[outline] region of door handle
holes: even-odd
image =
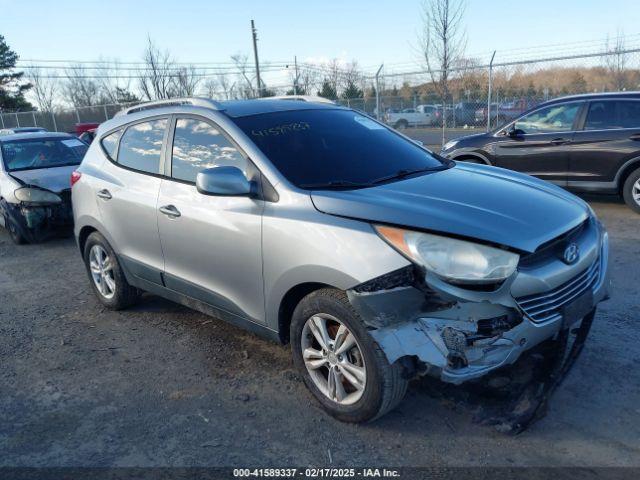
[[[165,215],[166,215],[171,218],[176,218],[181,216],[180,212],[175,206],[171,205],[167,205],[159,208],[159,211]]]
[[[635,133],[637,134],[633,134],[628,138],[631,140],[636,141],[640,141],[640,133]]]
[[[106,189],[104,189],[97,192],[97,196],[102,199],[107,200],[111,199],[112,197],[111,193]]]
[[[562,145],[570,143],[570,141],[563,138],[554,138],[556,139],[552,139],[550,143],[553,145]]]

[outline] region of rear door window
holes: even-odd
[[[134,124],[128,127],[122,136],[120,143],[117,162],[121,165],[138,171],[155,174],[160,174],[160,161],[164,136],[167,126],[167,119],[163,118]]]
[[[618,110],[619,116],[619,121],[621,128],[640,128],[640,101],[620,101]]]
[[[584,127],[585,130],[598,130],[628,128],[640,128],[640,101],[619,101],[606,100],[602,101],[595,101],[590,103]]]
[[[197,174],[200,170],[221,166],[234,166],[246,173],[248,162],[238,149],[226,138],[218,128],[207,122],[190,118],[179,118],[176,123],[173,143],[172,158],[172,177],[178,180],[190,182],[195,182]]]
[[[596,130],[618,128],[620,127],[617,121],[616,107],[618,102],[610,101],[596,101],[590,103],[585,122],[584,130]]]

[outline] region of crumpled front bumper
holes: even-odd
[[[533,318],[520,306],[518,299],[529,293],[546,288],[556,297],[574,289],[572,282],[586,269],[598,262],[598,274],[587,287],[593,294],[593,308],[584,317],[593,312],[597,304],[608,297],[609,282],[608,271],[608,235],[596,221],[578,242],[585,253],[579,264],[569,267],[556,258],[545,260],[531,269],[521,269],[494,291],[468,290],[447,283],[432,274],[410,267],[359,286],[347,292],[349,299],[370,329],[370,333],[385,353],[389,362],[410,360],[415,366],[417,373],[435,376],[446,382],[457,384],[483,376],[500,367],[512,364],[526,351],[564,331],[574,329],[580,322],[568,326],[563,312],[543,321]],[[554,294],[554,288],[561,293]]]
[[[31,242],[41,241],[60,231],[71,229],[73,224],[73,217],[70,199],[63,196],[63,202],[58,204],[33,205],[29,205],[22,203],[10,203],[4,200],[0,204],[0,214],[4,215],[7,220],[12,222],[20,234],[27,240]]]

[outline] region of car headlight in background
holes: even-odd
[[[61,198],[53,192],[37,188],[23,187],[14,191],[15,196],[20,202],[35,204],[57,204],[62,202]]]
[[[519,260],[519,255],[508,251],[471,242],[435,235],[398,228],[382,226],[375,226],[376,230],[389,244],[414,262],[445,280],[455,283],[494,283],[507,279],[515,270]]]
[[[441,151],[446,151],[452,149],[458,142],[458,140],[452,140],[448,142],[443,146]]]

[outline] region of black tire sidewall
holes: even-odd
[[[15,223],[9,216],[5,216],[5,225],[10,237],[14,244],[18,245],[22,245],[26,243],[26,240],[20,232],[18,227]]]
[[[640,205],[633,199],[632,192],[633,186],[638,179],[640,179],[640,168],[632,172],[627,178],[624,184],[623,189],[623,197],[627,205],[633,210],[637,213],[640,213]]]
[[[131,304],[131,296],[130,292],[132,288],[128,283],[120,265],[118,258],[114,251],[104,237],[99,232],[94,232],[88,237],[84,247],[83,257],[91,287],[101,303],[111,309],[117,310],[124,308]],[[91,248],[96,245],[101,246],[108,254],[113,265],[113,274],[116,285],[116,290],[113,298],[106,298],[101,294],[96,285],[91,274],[89,257]]]
[[[306,385],[327,412],[340,420],[350,422],[362,422],[374,418],[380,409],[383,401],[383,381],[380,370],[379,359],[376,353],[373,339],[364,327],[361,321],[351,309],[333,297],[321,295],[313,295],[302,300],[294,312],[291,325],[291,345],[294,364],[301,375]],[[340,320],[355,336],[364,358],[367,377],[365,390],[361,398],[355,403],[351,405],[341,405],[328,399],[318,388],[310,377],[303,360],[301,342],[302,331],[307,319],[318,313],[328,314]]]

